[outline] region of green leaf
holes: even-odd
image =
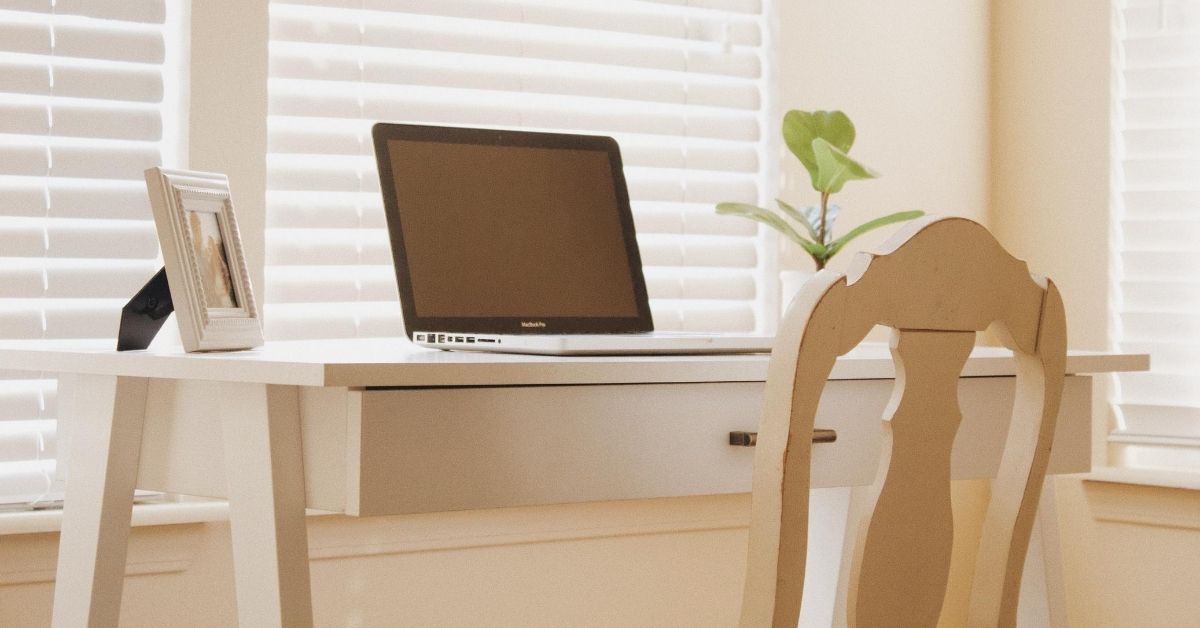
[[[790,218],[804,227],[814,241],[818,240],[817,231],[815,227],[815,223],[811,222],[807,214],[810,209],[806,207],[804,211],[798,210],[793,206],[777,198],[776,202],[782,211]]]
[[[823,256],[828,254],[828,248],[805,238],[794,229],[781,217],[770,210],[752,205],[740,203],[720,203],[715,207],[718,214],[744,217],[767,225],[781,233],[796,243],[812,256]]]
[[[860,225],[829,245],[829,257],[836,255],[847,243],[868,232],[887,225],[914,219],[922,216],[926,213],[918,209],[893,213],[867,222]]]
[[[852,159],[843,151],[822,138],[813,139],[813,150],[816,157],[817,169],[817,175],[814,180],[814,189],[829,194],[838,193],[846,181],[873,178],[879,175],[863,165]]]
[[[784,140],[789,149],[799,160],[809,173],[815,190],[817,184],[818,166],[813,147],[814,139],[823,139],[844,153],[849,151],[854,142],[856,133],[854,126],[847,115],[840,111],[816,111],[810,112],[794,110],[787,112],[784,117],[782,131]]]

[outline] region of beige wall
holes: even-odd
[[[604,628],[682,626],[693,628],[725,628],[737,624],[750,502],[746,494],[392,517],[310,517],[308,527],[315,626],[323,628],[390,628],[398,625],[428,628]],[[237,625],[229,524],[215,523],[134,528],[129,545],[129,573],[121,610],[121,628],[229,628]],[[0,625],[9,628],[49,627],[57,533],[0,536]]]
[[[232,557],[229,548],[227,524],[187,524],[136,528],[131,534],[128,550],[128,572],[122,604],[121,628],[144,628],[168,626],[175,628],[223,627],[236,625],[232,573]],[[0,536],[0,625],[9,628],[42,628],[50,626],[54,576],[59,534],[55,533],[38,533]]]
[[[1071,626],[1082,628],[1180,628],[1200,625],[1200,600],[1197,576],[1200,572],[1200,490],[1083,481],[1077,478],[1064,478],[1057,481],[1068,610]]]
[[[1039,273],[1050,275],[1060,287],[1067,309],[1071,348],[1107,349],[1108,256],[1110,201],[1109,157],[1110,135],[1110,11],[1106,2],[1061,3],[1032,0],[998,0],[993,3],[991,38],[991,148],[989,225],[1002,243]]]
[[[268,13],[266,0],[206,0],[202,2],[181,2],[190,14],[186,20],[193,35],[185,49],[187,76],[182,83],[188,93],[184,99],[187,127],[181,139],[187,154],[187,169],[228,173],[239,228],[245,247],[245,254],[260,309],[264,301],[264,254],[267,129]]]

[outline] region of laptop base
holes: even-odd
[[[774,339],[770,336],[674,332],[658,332],[626,334],[486,334],[424,332],[414,332],[413,341],[420,346],[445,350],[474,351],[564,356],[707,354],[769,353]]]

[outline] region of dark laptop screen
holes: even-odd
[[[535,142],[504,143],[445,141],[432,138],[391,137],[385,141],[391,176],[381,177],[395,194],[393,249],[397,248],[397,225],[404,259],[398,259],[410,285],[401,287],[402,301],[408,292],[413,317],[434,326],[426,328],[456,330],[444,323],[452,319],[468,319],[467,328],[475,331],[544,332],[592,330],[563,322],[596,320],[625,321],[616,328],[595,331],[636,330],[627,322],[642,318],[644,287],[635,242],[630,253],[631,223],[619,160],[602,147],[527,145]],[[470,319],[491,321],[497,325],[471,327]]]

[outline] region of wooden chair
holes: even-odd
[[[796,628],[800,608],[806,557],[811,446],[814,416],[823,387],[836,358],[854,348],[875,324],[892,327],[891,349],[896,366],[895,389],[885,412],[883,458],[876,481],[869,491],[873,513],[865,519],[856,538],[847,599],[848,626],[865,628],[936,626],[941,610],[949,571],[953,533],[950,497],[950,452],[961,416],[957,402],[957,379],[979,331],[989,328],[1015,354],[1017,375],[1012,423],[984,523],[969,602],[969,626],[1014,626],[1021,574],[1049,455],[1062,389],[1065,365],[1065,315],[1061,298],[1052,281],[1030,275],[1025,263],[1009,255],[981,225],[966,219],[928,217],[909,224],[875,253],[859,253],[846,274],[822,270],[800,291],[783,320],[770,363],[763,418],[758,433],[747,575],[742,610],[741,628]]]

